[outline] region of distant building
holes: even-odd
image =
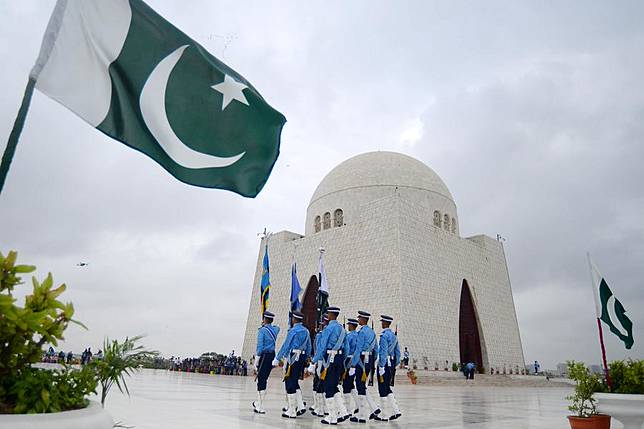
[[[603,374],[603,370],[601,365],[594,364],[590,364],[592,365],[589,365],[589,370],[590,368],[591,373],[595,374],[599,374],[599,375]]]
[[[318,291],[318,262],[320,246],[327,250],[324,255],[330,290],[330,304],[342,308],[340,319],[356,316],[358,310],[370,310],[376,322],[380,314],[393,315],[401,347],[406,346],[422,365],[442,368],[455,362],[474,362],[480,371],[516,374],[525,364],[503,243],[485,235],[460,237],[456,204],[447,186],[431,168],[414,158],[394,152],[370,152],[348,159],[333,169],[321,182],[311,198],[306,215],[305,235],[284,231],[271,235],[268,244],[270,263],[270,309],[278,315],[275,322],[284,328],[277,343],[282,344],[285,336],[291,285],[291,262],[296,260],[301,283],[304,288],[301,298],[306,325],[313,336],[316,319],[316,298]],[[257,330],[261,323],[259,287],[265,244],[263,239],[259,250],[242,354],[247,360],[255,353]]]

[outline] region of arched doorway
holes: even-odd
[[[479,330],[476,313],[469,286],[466,280],[463,280],[460,300],[459,323],[459,337],[460,359],[463,364],[470,362],[476,363],[477,372],[484,372],[482,360],[481,344]]]
[[[302,308],[302,312],[304,315],[304,324],[310,332],[312,341],[315,339],[317,319],[317,296],[319,288],[319,284],[317,276],[312,276],[309,280],[303,296]]]

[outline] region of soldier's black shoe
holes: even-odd
[[[293,419],[297,418],[294,416],[290,416],[285,413],[281,413],[283,414],[281,416],[285,418]]]
[[[394,420],[400,418],[402,414],[400,413],[396,413],[398,414],[395,414],[388,419],[390,420]]]
[[[376,418],[381,412],[381,410],[380,409],[376,409],[373,413],[370,414],[369,419],[370,420],[372,420]]]
[[[306,413],[306,408],[300,410],[296,410],[298,411],[296,412],[298,416],[300,416]]]
[[[381,421],[386,422],[390,420],[387,418],[383,418],[379,416],[381,415],[375,415],[374,418],[374,420],[379,421]]]
[[[353,413],[354,414],[358,414],[359,413],[359,409],[355,409]]]

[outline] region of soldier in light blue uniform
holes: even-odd
[[[322,362],[318,362],[314,367],[313,375],[314,375],[313,385],[314,403],[311,412],[314,416],[324,417],[325,408],[324,405],[324,382],[320,378],[322,367]],[[322,333],[328,322],[328,318],[325,314],[319,325],[317,334],[315,340],[315,352],[319,350],[322,337]]]
[[[263,325],[258,329],[257,340],[257,344],[255,360],[255,370],[257,374],[256,381],[257,379],[258,400],[252,402],[254,412],[261,414],[265,414],[266,410],[262,407],[266,392],[266,383],[272,369],[271,363],[275,356],[275,347],[276,341],[280,328],[272,325],[275,315],[269,311],[265,311],[263,315]]]
[[[391,380],[394,368],[400,363],[401,354],[397,338],[393,331],[389,328],[394,318],[382,314],[380,319],[383,330],[380,337],[378,371],[378,386],[383,408],[383,412],[374,419],[384,421],[394,420],[400,417],[401,413],[391,389]],[[391,414],[387,413],[386,402],[391,409]]]
[[[342,326],[336,320],[341,310],[337,307],[332,306],[327,308],[327,315],[329,322],[321,335],[319,347],[314,356],[313,361],[309,368],[309,372],[314,372],[316,362],[323,362],[323,367],[321,378],[324,384],[325,398],[325,403],[329,415],[321,420],[321,424],[330,424],[334,425],[338,423],[344,421],[344,417],[347,413],[342,395],[338,389],[339,380],[344,370],[344,364],[343,360],[347,350],[346,332]]]
[[[311,354],[311,341],[309,331],[302,323],[304,316],[300,311],[294,311],[291,313],[292,319],[292,325],[282,346],[272,363],[273,366],[277,366],[282,359],[286,359],[285,374],[284,380],[288,401],[288,408],[283,412],[282,417],[290,418],[294,418],[305,413],[306,409],[299,384],[299,379],[303,372],[305,362]]]
[[[355,382],[360,404],[358,413],[349,419],[353,422],[362,423],[366,423],[367,419],[373,419],[381,412],[380,408],[371,397],[367,389],[367,380],[376,362],[378,345],[376,334],[368,324],[371,315],[366,311],[358,311],[358,318],[359,327],[357,331],[356,344],[356,349],[351,360],[349,374],[355,374]]]
[[[347,344],[347,354],[344,360],[344,372],[342,382],[342,391],[348,410],[352,410],[353,410],[353,414],[357,414],[359,407],[359,400],[357,391],[355,387],[355,369],[352,373],[350,370],[350,365],[356,350],[358,332],[356,329],[358,325],[358,320],[353,318],[347,318],[347,332],[346,336]],[[350,411],[344,416],[345,420],[352,416]],[[351,399],[353,398],[355,406],[351,408]]]

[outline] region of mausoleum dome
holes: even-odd
[[[423,215],[433,224],[456,234],[458,233],[458,224],[455,203],[449,190],[440,177],[429,167],[415,158],[395,152],[378,151],[361,154],[344,161],[327,174],[318,186],[311,199],[307,210],[306,235],[311,234],[335,227],[340,227],[359,221],[361,209],[370,203],[398,193],[401,197],[415,204],[424,211]]]

